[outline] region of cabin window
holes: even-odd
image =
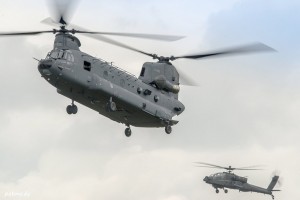
[[[125,80],[123,79],[120,80],[120,85],[123,86],[125,85]]]
[[[91,63],[87,61],[84,61],[84,67],[83,65],[84,69],[84,70],[89,71],[91,71]]]
[[[142,76],[143,77],[145,73],[145,68],[143,66],[140,74],[140,76]]]
[[[103,73],[103,77],[106,79],[108,79],[108,71],[104,71]]]

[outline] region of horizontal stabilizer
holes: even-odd
[[[174,120],[170,120],[169,124],[171,125],[175,125],[180,121]]]

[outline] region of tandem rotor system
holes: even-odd
[[[58,28],[50,30],[26,31],[14,32],[0,32],[0,37],[9,36],[7,37],[18,36],[35,36],[43,34],[55,34],[57,40],[59,37],[77,40],[77,44],[76,49],[68,48],[74,50],[79,50],[80,42],[74,35],[77,34],[81,34],[101,41],[148,56],[157,61],[149,64],[152,71],[163,71],[167,74],[159,74],[154,77],[151,76],[148,83],[144,80],[140,79],[142,84],[146,84],[145,88],[148,87],[152,87],[153,91],[157,92],[156,98],[150,100],[145,98],[146,103],[142,104],[142,110],[147,103],[153,103],[157,106],[150,112],[147,111],[154,119],[152,124],[148,126],[140,125],[143,127],[165,127],[165,131],[168,135],[173,131],[171,126],[176,125],[178,121],[172,120],[173,117],[182,113],[184,106],[178,99],[179,87],[179,75],[181,80],[185,79],[186,85],[194,85],[189,77],[183,76],[183,73],[178,73],[172,62],[181,59],[190,59],[197,60],[207,58],[213,58],[221,56],[228,56],[261,52],[275,51],[272,48],[262,43],[254,43],[206,52],[180,56],[161,56],[155,53],[150,53],[146,51],[135,48],[128,45],[107,37],[105,36],[120,36],[165,41],[170,42],[182,39],[185,36],[167,35],[156,34],[134,33],[114,32],[92,31],[86,29],[69,23],[71,16],[78,1],[74,0],[54,0],[49,2],[53,12],[53,17],[44,19],[42,23],[53,26]],[[76,114],[78,111],[77,106],[74,104],[75,100],[79,102],[77,97],[77,99],[71,96],[72,103],[66,109],[68,114]],[[124,117],[123,122],[127,127],[125,133],[128,138],[131,134],[130,125],[138,124],[138,116],[134,116],[137,120],[128,124]],[[47,63],[44,59],[44,62],[39,64],[40,67],[44,68],[45,74],[50,75],[47,71],[54,64],[50,62]],[[114,101],[109,100],[108,104],[109,112],[113,113],[117,110],[117,106]],[[158,101],[158,97],[161,93],[165,95],[164,98],[167,103],[161,104],[155,103]],[[129,106],[133,104],[135,109],[141,109],[141,104],[137,104],[137,98],[133,98],[136,102],[130,102]],[[54,49],[56,48],[66,50],[65,46],[57,46],[55,42]],[[231,171],[236,169],[230,167],[226,170]],[[114,94],[109,93],[111,100]],[[158,117],[156,113],[162,113]],[[168,68],[173,71],[164,70]],[[127,89],[126,92],[131,93]],[[89,106],[88,104],[84,104],[85,106]],[[72,87],[76,85],[75,82]],[[107,114],[111,117],[114,116]]]

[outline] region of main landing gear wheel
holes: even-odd
[[[112,100],[112,96],[107,104],[107,111],[109,112],[113,112],[117,110],[117,108],[116,103]]]
[[[66,109],[66,110],[69,115],[71,114],[75,114],[79,111],[78,110],[77,106],[73,104],[74,105],[68,105]]]
[[[216,193],[219,193],[219,191],[220,190],[216,189]]]
[[[168,124],[165,128],[165,132],[168,134],[170,134],[172,131],[172,127],[169,125]]]
[[[66,110],[69,115],[72,114],[76,114],[78,112],[78,108],[77,107],[74,103],[74,101],[73,99],[71,105],[68,105],[66,109]]]
[[[109,111],[111,111],[112,112],[117,110],[117,107],[115,102],[111,101],[108,103],[108,107]]]
[[[223,190],[225,191],[223,192],[228,193],[228,190],[226,189]]]
[[[125,135],[128,137],[130,137],[132,132],[131,131],[131,130],[128,126],[125,130]]]

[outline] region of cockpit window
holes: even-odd
[[[62,51],[53,51],[50,53],[50,57],[56,59],[63,58],[64,54],[64,51],[60,50]]]
[[[51,51],[50,57],[55,59],[59,58],[58,57],[59,52],[55,51],[53,51],[52,53]]]
[[[61,50],[59,51],[52,51],[52,52],[48,54],[48,57],[55,59],[64,59],[70,62],[74,62],[74,57],[71,52]]]
[[[64,51],[60,51],[58,54],[58,58],[64,58],[65,51],[64,53]]]

